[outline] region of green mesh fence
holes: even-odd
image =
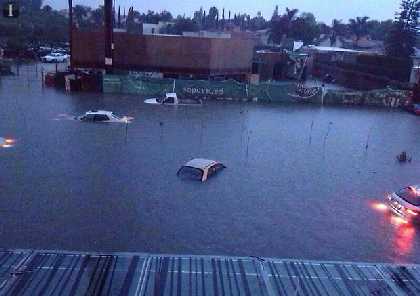
[[[334,105],[354,105],[373,106],[396,107],[400,107],[405,105],[407,101],[409,101],[412,95],[410,91],[406,91],[387,89],[378,89],[380,90],[364,91],[353,92],[345,91],[328,91],[325,96],[324,101],[325,104]]]
[[[273,84],[264,83],[259,85],[249,85],[232,80],[224,81],[196,80],[180,80],[166,79],[147,78],[134,75],[104,75],[103,88],[104,93],[113,93],[136,94],[144,96],[161,96],[168,92],[172,92],[175,85],[175,92],[182,97],[235,100],[256,100],[266,102],[295,102],[296,98],[288,94],[294,94],[295,88],[295,82],[288,82]]]
[[[146,97],[151,96],[162,96],[166,93],[175,91],[180,97],[207,99],[238,100],[244,100],[264,102],[295,103],[294,102],[322,104],[322,93],[320,90],[315,96],[301,97],[296,95],[296,82],[263,83],[256,85],[249,85],[232,80],[224,81],[196,80],[182,80],[147,78],[141,76],[130,74],[132,75],[104,75],[103,84],[103,89],[104,93],[113,93],[136,94]],[[404,105],[411,95],[410,92],[387,89],[361,92],[355,92],[331,90],[327,91],[324,97],[324,104],[329,105],[339,104],[394,107],[398,107]]]

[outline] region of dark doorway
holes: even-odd
[[[285,66],[284,63],[280,62],[278,63],[276,63],[273,68],[273,79],[276,80],[280,80],[284,79],[284,70]]]

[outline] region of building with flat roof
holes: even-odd
[[[247,74],[251,72],[255,41],[251,35],[239,34],[225,35],[221,37],[211,36],[152,35],[131,34],[124,32],[113,32],[113,68],[119,70],[141,71],[148,72],[159,72],[165,75],[175,75],[224,76],[245,79]],[[77,68],[92,68],[101,69],[105,68],[105,40],[103,32],[85,32],[74,29],[72,48],[72,67]]]

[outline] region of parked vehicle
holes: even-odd
[[[409,186],[398,191],[390,194],[387,197],[389,207],[392,212],[396,215],[402,218],[408,222],[420,222],[420,185],[415,185],[413,186]]]
[[[213,176],[225,168],[226,168],[223,164],[213,160],[201,159],[193,159],[185,164],[176,174],[182,178],[186,178],[203,182],[205,182],[208,178]]]
[[[420,117],[420,104],[413,104],[413,110],[414,114],[419,115]]]
[[[110,111],[100,110],[92,110],[87,112],[83,115],[76,117],[76,120],[78,120],[86,122],[119,122],[119,123],[123,122],[127,122],[127,118],[121,118],[113,114],[114,113]]]
[[[52,53],[42,57],[41,60],[42,62],[49,63],[60,63],[65,62],[69,59],[69,55],[57,52],[53,52],[55,53]]]
[[[167,105],[201,105],[202,101],[201,100],[187,99],[179,99],[176,93],[166,93],[165,97],[148,99],[144,101],[146,104]]]

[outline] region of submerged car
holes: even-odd
[[[125,119],[117,116],[112,113],[114,112],[102,110],[93,110],[87,112],[83,115],[76,117],[76,119],[81,121],[88,122],[125,122]]]
[[[180,169],[176,174],[182,178],[185,178],[199,181],[204,182],[210,177],[214,176],[216,174],[220,171],[226,168],[222,163],[213,160],[201,159],[193,159],[180,168]]]
[[[409,186],[398,191],[390,194],[387,197],[389,207],[394,214],[402,218],[408,222],[420,222],[420,185],[415,185],[413,186]]]
[[[49,63],[59,63],[67,61],[69,59],[69,55],[57,52],[53,52],[55,53],[52,53],[42,57],[41,60],[42,62]]]
[[[179,99],[176,93],[166,93],[165,97],[159,98],[146,99],[144,102],[147,104],[164,105],[201,105],[202,101],[201,100],[189,99]]]

